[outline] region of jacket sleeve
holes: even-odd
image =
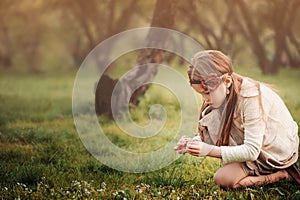
[[[266,129],[266,124],[264,118],[264,114],[263,109],[260,105],[259,100],[260,96],[254,96],[256,97],[244,98],[243,103],[242,110],[243,115],[244,139],[244,144],[237,146],[222,146],[221,149],[222,160],[224,164],[234,162],[253,161],[257,159],[260,153]]]

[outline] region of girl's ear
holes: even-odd
[[[227,89],[228,88],[231,86],[232,82],[232,77],[230,75],[226,75],[224,78],[224,83]]]

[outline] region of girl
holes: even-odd
[[[191,86],[194,90],[202,95],[204,103],[201,108],[199,126],[198,130],[201,140],[194,139],[190,140],[184,138],[180,140],[175,148],[180,153],[188,153],[195,156],[208,156],[222,159],[224,166],[217,171],[214,176],[215,183],[224,188],[237,188],[276,182],[283,179],[291,179],[291,175],[299,184],[299,172],[294,164],[298,158],[298,148],[299,144],[298,127],[280,97],[266,85],[234,73],[232,69],[232,63],[230,59],[220,51],[210,50],[198,52],[192,59],[191,65],[188,70],[188,75]]]

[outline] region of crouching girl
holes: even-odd
[[[257,81],[244,77],[233,72],[231,60],[220,51],[211,50],[198,52],[192,59],[191,65],[188,70],[188,75],[191,86],[194,90],[202,95],[203,99],[203,103],[200,114],[199,127],[198,129],[201,140],[181,140],[175,148],[181,153],[188,153],[195,156],[208,156],[222,159],[224,166],[217,171],[214,176],[215,183],[224,188],[237,188],[276,182],[280,180],[295,178],[299,184],[299,172],[295,164],[298,158],[298,148],[299,144],[298,127],[284,103],[277,93],[273,91],[270,87]],[[182,150],[182,146],[187,147]]]

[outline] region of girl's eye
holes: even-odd
[[[210,87],[214,87],[215,85],[216,84],[212,81],[208,81],[207,80],[206,85]]]

